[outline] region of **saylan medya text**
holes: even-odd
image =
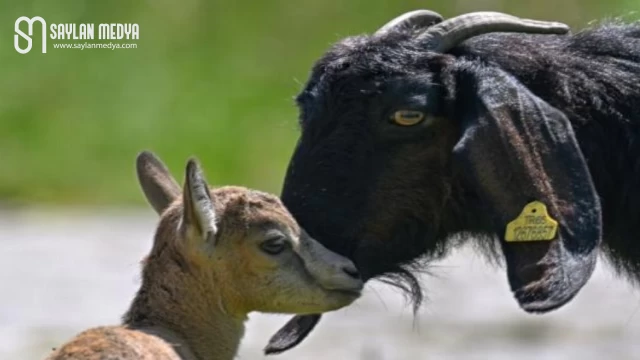
[[[94,24],[50,24],[50,38],[53,40],[94,40],[96,35]],[[103,40],[113,40],[130,39],[135,40],[139,39],[139,24],[98,24],[98,39]]]

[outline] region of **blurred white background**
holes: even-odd
[[[469,250],[465,249],[434,265],[434,275],[422,279],[429,298],[414,321],[411,311],[397,291],[384,285],[372,283],[368,287],[365,296],[351,307],[326,315],[311,336],[298,347],[272,359],[347,359],[380,360],[431,359],[537,359],[639,359],[640,353],[640,296],[624,281],[615,277],[601,262],[590,282],[569,305],[544,316],[529,315],[520,310],[510,294],[504,272],[488,266]],[[101,210],[88,211],[66,212],[56,211],[0,212],[0,283],[2,287],[0,301],[0,359],[43,359],[49,351],[87,327],[118,323],[139,285],[139,262],[150,249],[156,218],[151,211]],[[252,314],[238,359],[263,359],[261,351],[270,336],[288,320],[288,316]]]

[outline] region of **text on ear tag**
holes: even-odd
[[[508,242],[535,241],[545,241],[552,240],[555,236],[558,226],[557,221],[550,217],[545,204],[538,201],[534,201],[526,205],[518,217],[509,223],[506,228],[505,239]]]

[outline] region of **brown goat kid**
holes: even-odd
[[[221,360],[232,359],[235,355],[244,331],[244,322],[251,311],[306,314],[335,310],[351,303],[360,296],[363,284],[352,262],[328,250],[306,234],[297,224],[279,200],[274,195],[239,187],[208,188],[196,160],[187,162],[184,190],[180,188],[161,161],[149,152],[142,152],[136,160],[139,181],[148,201],[160,216],[151,253],[144,261],[142,284],[120,326],[94,328],[81,333],[49,356],[48,360],[88,359]]]

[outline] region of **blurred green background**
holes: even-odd
[[[594,20],[616,16],[634,17],[640,2],[636,0],[550,0],[376,1],[372,0],[228,1],[183,0],[111,1],[68,0],[5,1],[0,4],[0,132],[0,203],[12,205],[45,204],[94,205],[135,204],[143,202],[133,171],[134,158],[141,149],[150,149],[158,153],[181,180],[185,158],[194,154],[200,159],[212,185],[238,184],[278,193],[287,162],[297,137],[296,112],[292,99],[305,81],[311,65],[332,42],[348,35],[370,32],[400,13],[418,8],[430,8],[448,17],[475,10],[498,10],[525,17],[562,21],[577,29]],[[137,49],[117,50],[96,49],[84,50],[54,49],[50,40],[47,54],[40,53],[38,40],[30,53],[21,56],[13,47],[14,23],[18,16],[43,16],[48,23],[139,23],[140,37]]]

